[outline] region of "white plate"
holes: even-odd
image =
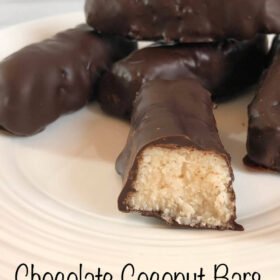
[[[224,232],[170,229],[166,227],[159,221],[133,215],[118,213],[116,200],[121,189],[121,181],[114,171],[114,161],[125,143],[129,128],[127,124],[104,115],[95,104],[78,112],[61,118],[39,135],[28,138],[14,138],[0,133],[0,279],[13,279],[16,268],[20,263],[34,263],[38,271],[77,271],[81,262],[88,271],[96,272],[97,268],[101,267],[103,272],[110,271],[117,279],[125,263],[131,262],[135,265],[136,273],[142,271],[168,271],[195,272],[201,267],[205,268],[207,279],[212,279],[212,269],[215,264],[224,263],[229,264],[231,272],[249,272],[259,271],[265,280],[278,280],[280,272],[280,179],[278,174],[251,171],[243,166],[242,158],[245,154],[246,122],[246,107],[253,96],[249,94],[230,103],[220,106],[216,112],[218,124],[223,142],[233,159],[233,165],[236,177],[235,186],[239,220],[246,228],[246,232]],[[15,26],[0,32],[0,59],[28,43],[40,40],[61,30],[76,25],[83,20],[83,14],[71,14]]]

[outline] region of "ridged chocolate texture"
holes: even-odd
[[[273,46],[272,53],[274,53],[274,58],[260,86],[258,93],[249,107],[249,124],[247,144],[247,150],[248,154],[244,161],[247,164],[251,166],[258,166],[280,172],[280,89],[279,85],[280,73],[280,38],[278,35],[275,39]]]
[[[174,40],[185,42],[201,42],[214,41],[226,38],[248,39],[253,37],[258,33],[280,33],[280,0],[274,0],[187,0],[100,0],[87,0],[85,8],[88,23],[98,31],[125,36],[141,40],[154,40],[163,39],[167,41]]]
[[[85,105],[95,96],[95,92],[94,88],[102,73],[108,70],[114,62],[128,55],[131,51],[135,49],[135,43],[119,37],[98,35],[91,28],[86,25],[81,25],[76,28],[65,31],[58,34],[52,38],[26,47],[8,57],[0,63],[0,127],[16,135],[25,136],[34,134],[39,132],[61,115],[79,109]]]
[[[150,80],[159,79],[171,80],[191,78],[199,80],[203,86],[211,92],[215,101],[220,101],[231,97],[243,89],[257,82],[266,65],[268,48],[267,36],[259,35],[255,39],[247,41],[226,40],[218,43],[205,43],[170,45],[159,44],[136,51],[126,58],[114,64],[113,69],[104,75],[101,81],[98,94],[98,98],[104,111],[117,116],[129,118],[131,114],[134,99],[142,84]]]
[[[142,153],[147,147],[164,146],[171,146],[175,149],[180,148],[194,148],[201,151],[216,153],[226,160],[230,173],[231,179],[230,186],[234,178],[231,166],[231,159],[221,143],[216,126],[216,122],[213,113],[213,105],[211,101],[210,93],[193,80],[181,80],[173,81],[155,80],[144,85],[136,99],[131,124],[131,128],[126,145],[116,162],[116,170],[122,176],[124,187],[119,198],[119,208],[121,211],[128,212],[125,201],[127,194],[132,191],[136,178]],[[156,213],[150,213],[143,211],[138,211],[144,215],[161,217]],[[234,229],[242,229],[234,223],[235,217],[233,217],[232,222]],[[232,200],[236,199],[233,193]],[[177,224],[174,220],[172,223]]]

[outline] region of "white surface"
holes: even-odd
[[[26,21],[34,20],[48,16],[50,16],[72,12],[81,12],[83,9],[85,0],[0,0],[0,28],[11,25],[17,24]]]
[[[253,171],[245,168],[242,163],[242,158],[245,154],[246,121],[246,107],[252,97],[248,95],[231,103],[220,106],[216,113],[218,124],[223,142],[233,158],[233,165],[236,177],[235,186],[239,220],[246,228],[246,232],[224,232],[169,229],[159,221],[133,215],[122,214],[117,211],[117,198],[121,188],[121,181],[114,171],[114,161],[125,142],[129,128],[127,124],[103,115],[95,104],[78,112],[60,119],[39,135],[24,139],[0,135],[0,279],[13,279],[16,267],[21,263],[34,263],[39,271],[62,271],[77,270],[80,263],[93,272],[99,267],[114,274],[116,280],[124,264],[133,262],[138,271],[172,271],[194,272],[202,266],[211,275],[211,267],[219,263],[228,263],[232,272],[259,271],[265,280],[278,280],[280,273],[280,175]],[[83,17],[82,13],[63,16],[17,26],[0,32],[1,47],[0,58],[28,43],[39,40],[57,31],[78,24]]]

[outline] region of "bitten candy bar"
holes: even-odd
[[[85,9],[88,23],[97,30],[106,33],[127,36],[140,40],[156,40],[163,39],[167,41],[174,40],[184,42],[200,42],[215,41],[226,38],[248,39],[253,37],[258,33],[280,33],[280,0],[183,0],[178,1],[172,0],[139,0],[135,1],[129,0],[87,0]]]
[[[196,79],[207,89],[211,92],[215,101],[220,101],[231,97],[240,91],[257,82],[266,65],[267,60],[268,44],[267,36],[260,35],[252,40],[246,41],[226,40],[216,43],[176,44],[171,45],[161,44],[157,44],[134,52],[126,58],[114,64],[111,71],[108,71],[102,78],[99,89],[98,98],[103,110],[108,113],[116,116],[130,118],[134,99],[142,84],[150,80],[159,79],[171,80],[191,78]]]
[[[273,44],[272,53],[274,56],[272,63],[267,72],[260,86],[258,93],[249,107],[249,124],[247,144],[247,150],[248,154],[244,161],[248,166],[258,166],[280,172],[280,90],[279,86],[280,72],[280,37],[277,36]]]
[[[195,228],[243,230],[241,226],[237,225],[235,221],[236,217],[235,196],[232,186],[233,180],[233,174],[230,157],[226,152],[219,138],[212,110],[213,105],[209,93],[194,80],[183,80],[171,81],[155,80],[144,85],[141,92],[136,99],[131,125],[132,126],[126,147],[117,160],[116,167],[123,179],[124,187],[119,198],[119,209],[124,212],[138,212],[146,216],[152,216],[160,218],[169,224]]]
[[[71,111],[77,110],[84,106],[94,95],[94,87],[101,74],[105,71],[109,69],[113,62],[126,56],[135,48],[135,43],[118,37],[107,36],[99,35],[93,32],[91,28],[85,25],[62,32],[52,38],[39,43],[28,46],[8,57],[0,63],[0,127],[16,135],[20,135],[25,136],[37,133],[42,130],[61,115]]]

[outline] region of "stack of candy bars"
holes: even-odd
[[[39,132],[63,114],[78,110],[90,102],[97,100],[105,112],[131,121],[131,129],[126,145],[116,162],[116,168],[123,180],[123,188],[118,201],[119,209],[124,212],[138,212],[143,215],[160,218],[171,225],[193,228],[243,230],[236,222],[236,201],[233,186],[234,178],[230,156],[225,150],[220,140],[213,112],[213,103],[231,99],[244,90],[260,81],[258,91],[249,109],[249,129],[247,145],[248,154],[244,160],[245,164],[262,167],[280,172],[280,92],[277,87],[278,75],[280,76],[280,38],[277,36],[269,53],[267,34],[280,34],[280,0],[237,0],[233,1],[215,0],[87,0],[85,6],[87,23],[58,34],[49,39],[26,47],[6,58],[0,64],[0,125],[2,129],[19,136],[28,136]],[[147,47],[137,50],[137,41],[155,41]]]

